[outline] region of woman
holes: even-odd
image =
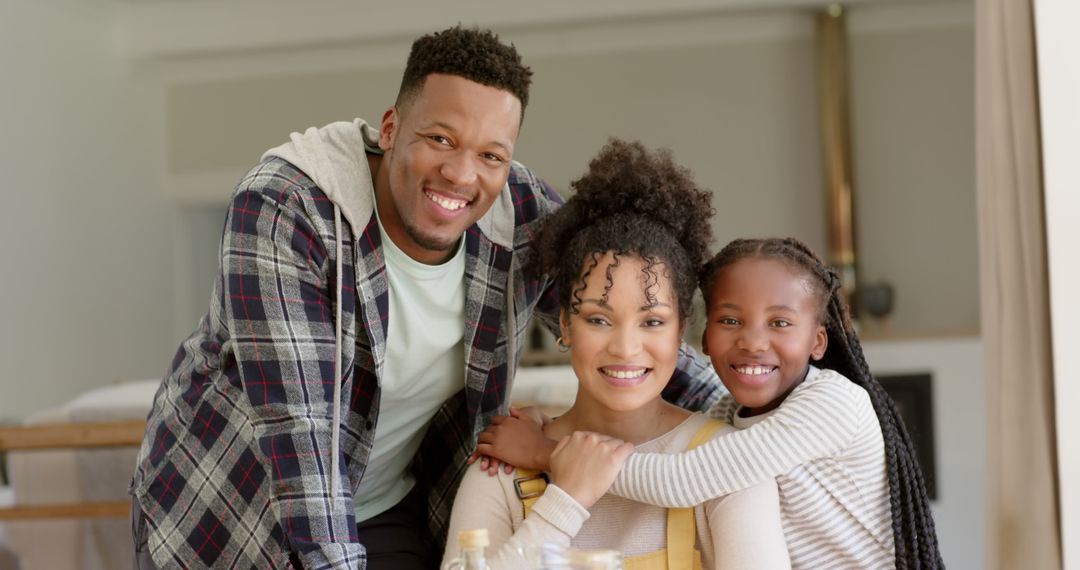
[[[494,569],[527,567],[519,551],[525,546],[549,543],[578,548],[602,548],[622,551],[626,568],[786,568],[789,564],[780,521],[776,484],[772,481],[689,509],[664,509],[605,494],[617,471],[631,451],[676,453],[734,429],[666,402],[660,397],[675,369],[681,337],[689,316],[697,272],[706,257],[709,238],[709,194],[697,188],[689,172],[675,164],[667,152],[650,152],[638,143],[611,141],[590,164],[587,174],[571,185],[577,193],[542,225],[533,261],[535,270],[555,277],[561,310],[559,345],[569,348],[579,387],[574,405],[563,415],[544,426],[545,435],[561,442],[552,456],[549,475],[518,471],[490,477],[481,469],[470,469],[463,479],[452,514],[447,559],[457,557],[456,531],[473,528],[488,528],[491,543],[489,565]]]

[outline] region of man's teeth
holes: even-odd
[[[634,370],[616,370],[602,369],[603,373],[608,376],[619,379],[629,379],[641,377],[649,370],[645,368]]]
[[[758,366],[739,366],[734,369],[741,374],[754,376],[766,374],[772,371],[774,367]]]
[[[429,199],[446,209],[452,211],[460,209],[466,206],[468,202],[463,200],[456,200],[443,197],[426,191],[425,194]]]

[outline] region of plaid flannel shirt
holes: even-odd
[[[379,386],[376,374],[385,351],[388,317],[387,281],[375,216],[357,235],[343,223],[342,355],[335,354],[336,236],[333,205],[309,177],[285,161],[271,157],[247,174],[233,194],[223,235],[221,266],[214,286],[210,311],[178,350],[155,397],[131,489],[147,519],[148,548],[160,568],[290,568],[290,552],[296,553],[306,569],[364,568],[366,551],[359,542],[351,497],[365,471],[379,414]],[[516,346],[523,346],[530,317],[535,313],[551,328],[557,326],[557,303],[548,280],[529,274],[523,265],[539,220],[562,203],[556,192],[520,164],[512,164],[507,187],[513,199],[514,241],[512,249],[492,243],[475,224],[465,233],[466,386],[437,411],[412,465],[419,485],[427,493],[432,535],[444,541],[452,501],[476,437],[492,416],[505,410],[514,363],[507,363],[507,334],[513,332]],[[715,373],[692,354],[682,354],[680,368],[664,396],[691,409],[705,409],[718,397]],[[343,483],[336,498],[330,498],[331,434],[335,358],[341,357],[343,374],[339,472]],[[513,304],[506,300],[506,284],[512,284]]]

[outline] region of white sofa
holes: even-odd
[[[59,450],[12,452],[9,457],[9,466],[16,504],[64,503],[82,501],[124,500],[133,473],[137,450],[132,447],[88,450]],[[6,534],[9,547],[19,558],[22,570],[112,570],[132,567],[129,519],[96,518],[6,522],[1,534]],[[115,384],[90,391],[61,406],[35,414],[26,421],[29,425],[145,419],[159,380],[148,380]]]
[[[116,448],[96,450],[72,450],[13,452],[9,464],[17,503],[28,504],[59,502],[122,500],[127,498],[127,488],[134,470],[136,448]],[[85,519],[23,522],[7,522],[0,532],[22,561],[21,570],[111,570],[131,567],[130,523],[129,519]],[[27,422],[31,424],[108,421],[146,418],[159,380],[148,380],[115,384],[90,391],[59,407],[36,414]],[[570,366],[522,367],[514,381],[512,401],[540,406],[549,413],[557,413],[566,409],[573,401],[578,386]]]

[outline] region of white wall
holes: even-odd
[[[719,244],[738,235],[791,232],[823,247],[824,228],[814,99],[806,96],[814,86],[812,39],[807,35],[758,41],[526,58],[535,71],[535,84],[516,156],[562,190],[585,171],[588,162],[610,136],[643,139],[648,145],[671,147],[677,159],[694,170],[700,182],[714,190],[718,216]],[[265,148],[281,143],[287,131],[358,115],[375,122],[394,97],[400,77],[400,66],[389,69],[350,70],[170,85],[168,92],[170,169],[181,176],[204,170],[244,172]],[[220,192],[221,200],[227,198],[227,187]]]
[[[932,376],[932,401],[934,420],[937,499],[931,503],[944,562],[950,569],[977,570],[984,568],[984,502],[985,480],[983,472],[986,459],[985,427],[986,423],[983,354],[981,340],[975,337],[944,338],[903,341],[877,341],[864,343],[865,354],[873,372],[878,375],[930,372]]]
[[[714,192],[716,248],[736,237],[751,235],[797,235],[819,249],[824,247],[824,214],[814,92],[813,41],[809,33],[786,37],[769,37],[708,45],[537,59],[533,63],[537,76],[535,109],[531,107],[520,147],[523,160],[562,189],[585,172],[588,161],[610,136],[641,139],[648,145],[672,148],[676,160],[690,168],[700,183]]]
[[[1070,357],[1080,344],[1080,334],[1075,325],[1080,319],[1080,267],[1077,263],[1076,249],[1080,242],[1080,226],[1075,222],[1080,216],[1080,166],[1076,163],[1077,135],[1080,131],[1080,74],[1077,70],[1075,54],[1080,52],[1080,37],[1075,33],[1080,21],[1080,5],[1066,0],[1036,0],[1035,17],[1041,114],[1044,190],[1046,215],[1057,437],[1058,484],[1064,569],[1080,569],[1080,443],[1075,436],[1080,430],[1080,417],[1074,412],[1080,405],[1080,374]]]
[[[4,172],[0,217],[0,419],[14,419],[71,398],[75,393],[118,379],[160,375],[178,340],[172,337],[172,297],[169,207],[159,189],[161,155],[161,104],[152,85],[133,79],[114,53],[111,36],[113,3],[103,0],[6,1],[0,23],[0,67],[4,75],[0,95],[0,172]]]
[[[899,331],[978,333],[979,299],[975,194],[974,133],[974,38],[973,15],[970,4],[962,14],[965,18],[949,26],[884,30],[859,25],[859,12],[853,9],[851,27],[852,109],[859,279],[865,284],[885,280],[895,286],[895,312],[890,317],[890,326]]]

